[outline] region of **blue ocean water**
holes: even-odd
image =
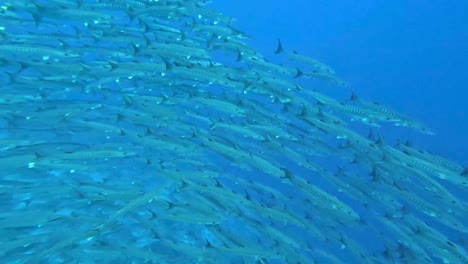
[[[437,136],[426,136],[410,131],[391,131],[400,137],[409,139],[422,148],[438,153],[464,164],[468,165],[468,116],[466,80],[466,69],[468,69],[468,32],[465,26],[468,22],[468,2],[451,0],[447,1],[354,1],[348,0],[339,2],[294,0],[286,2],[259,0],[249,2],[247,7],[236,2],[213,1],[213,6],[237,18],[236,24],[253,37],[248,42],[262,50],[265,55],[272,55],[278,38],[283,39],[287,47],[320,59],[333,66],[349,84],[348,90],[352,89],[366,97],[383,103],[419,119],[430,126],[435,132]]]
[[[382,135],[394,143],[398,140],[410,140],[418,147],[444,156],[468,166],[468,112],[466,82],[466,71],[468,67],[468,32],[466,28],[468,21],[468,1],[337,1],[339,2],[294,0],[286,1],[249,1],[248,8],[236,2],[214,2],[213,6],[237,18],[237,24],[252,36],[250,43],[273,57],[277,39],[281,38],[288,47],[322,60],[333,66],[339,74],[349,85],[343,89],[355,91],[361,95],[397,109],[422,121],[434,131],[436,135],[426,135],[413,131],[390,126],[386,127]],[[467,191],[459,193],[464,197],[468,197]],[[366,242],[372,247],[374,242],[370,240]]]
[[[459,2],[409,4],[376,2],[356,3],[295,2],[211,3],[205,7],[203,1],[115,1],[74,1],[7,2],[1,6],[1,109],[0,196],[3,200],[0,217],[1,262],[8,263],[461,263],[467,262],[466,183],[467,148],[463,82],[467,54],[464,4]],[[429,127],[436,135],[429,135],[414,119]],[[348,101],[353,90],[362,100]],[[279,37],[285,51],[276,54]],[[412,144],[396,144],[398,139]],[[449,159],[443,160],[425,150]]]

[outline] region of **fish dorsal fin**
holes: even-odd
[[[375,139],[376,141],[375,136],[372,129],[369,129],[369,134],[368,132],[367,138],[370,140],[374,140],[375,142]]]
[[[349,101],[351,101],[356,102],[360,100],[360,99],[356,92],[354,91],[353,90],[349,99]]]
[[[285,52],[284,51],[282,44],[280,39],[278,39],[278,45],[276,51],[273,53],[277,54]]]
[[[385,142],[382,136],[379,135],[379,136],[376,142],[374,143],[378,146],[384,146],[385,144]]]
[[[294,77],[294,78],[298,78],[304,75],[304,72],[298,68],[297,67],[296,72],[297,72],[295,76]]]
[[[403,144],[407,147],[412,147],[412,145],[413,145],[411,140],[407,139],[409,140],[405,140],[407,141]]]

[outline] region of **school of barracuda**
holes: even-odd
[[[330,66],[288,48],[284,39],[265,56],[246,43],[249,36],[234,26],[235,20],[210,8],[207,1],[187,0],[96,1],[74,0],[13,0],[0,2],[0,112],[0,208],[0,263],[468,263],[467,238],[468,231],[466,194],[468,174],[463,166],[402,141],[394,146],[385,142],[378,127],[387,122],[429,134],[430,130],[420,123],[383,105],[362,99],[355,94],[347,101],[326,94],[329,89],[348,89]],[[366,136],[351,126],[360,123],[374,132]],[[327,85],[327,89],[312,87],[305,82],[312,79]],[[271,62],[277,58],[284,58],[290,66]]]

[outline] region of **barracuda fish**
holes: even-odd
[[[203,144],[214,151],[219,153],[223,155],[228,158],[235,160],[241,161],[245,159],[246,160],[249,155],[243,151],[238,148],[233,146],[229,146],[228,143],[224,143],[215,139],[216,138],[203,138],[205,137],[201,138]],[[197,136],[197,134],[194,135]]]
[[[278,40],[278,44],[277,48],[275,52],[276,54],[285,53],[293,60],[304,63],[328,73],[335,74],[334,70],[330,67],[312,58],[302,55],[295,51],[291,52],[287,51],[284,50],[281,41],[282,40]]]
[[[459,186],[467,188],[468,184],[468,179],[463,175],[463,171],[460,175],[452,171],[439,165],[428,162],[422,159],[405,154],[405,153],[393,148],[386,148],[387,152],[385,158],[390,159],[399,164],[425,172],[434,175],[440,179],[449,181]]]
[[[61,154],[55,155],[51,157],[45,157],[40,159],[48,159],[71,160],[80,160],[99,159],[118,158],[127,157],[136,155],[136,153],[116,150],[91,150],[89,151],[81,151],[69,152],[65,152]]]
[[[178,212],[172,209],[166,213],[154,216],[158,219],[170,220],[176,222],[196,224],[211,225],[218,225],[226,221],[227,217],[217,214],[217,212],[212,210],[208,211],[199,211],[197,206],[193,208],[189,208],[189,210]],[[194,214],[194,210],[197,210],[198,214]]]
[[[44,61],[51,59],[58,59],[56,60],[71,58],[77,58],[81,56],[78,53],[65,51],[66,50],[59,50],[52,48],[46,47],[26,46],[10,45],[6,44],[0,46],[0,53],[3,57],[7,57],[16,56],[25,60],[30,60],[31,57],[40,59]]]
[[[322,72],[317,71],[307,72],[303,72],[302,70],[298,69],[297,68],[295,78],[301,77],[314,78],[321,79],[332,82],[339,86],[347,86],[346,82],[342,80],[332,73]]]
[[[234,38],[224,39],[213,38],[208,40],[207,44],[210,49],[217,50],[222,50],[226,52],[230,52],[238,55],[237,60],[240,61],[243,57],[247,57],[250,59],[256,58],[259,59],[256,55],[258,56],[258,51],[252,47],[248,46],[244,41],[238,40]]]
[[[410,224],[412,230],[413,236],[420,238],[421,243],[427,247],[431,249],[438,248],[443,248],[443,253],[438,253],[431,250],[433,254],[434,254],[445,263],[468,263],[468,255],[466,251],[451,241],[444,235],[433,228],[427,225],[424,221],[413,216],[408,216],[402,219],[402,220]]]
[[[257,67],[257,68],[266,70],[267,72],[271,72],[283,74],[286,76],[290,76],[291,77],[295,75],[297,75],[297,69],[285,67],[286,66],[281,66],[270,62],[263,58],[259,58],[255,56],[244,56],[240,49],[238,49],[238,53],[237,60],[240,61],[245,61],[249,66],[253,67]],[[263,76],[265,75],[264,73]]]
[[[255,82],[245,81],[244,93],[253,93],[262,95],[266,95],[270,97],[272,102],[280,102],[284,104],[285,104],[289,103],[293,101],[294,97],[288,90],[278,87],[274,85],[269,85],[265,83],[259,83]]]
[[[196,81],[203,85],[209,85],[218,83],[223,85],[226,81],[226,79],[221,75],[212,72],[209,67],[205,68],[199,68],[179,66],[174,67],[168,63],[166,63],[167,72],[172,74],[177,77],[181,77],[187,80],[191,80]]]
[[[130,132],[126,133],[128,135],[129,139],[138,144],[146,146],[148,150],[172,153],[172,155],[178,155],[184,157],[196,156],[200,154],[201,150],[198,146],[193,143],[189,141],[179,140],[175,140],[169,137],[159,136],[149,131],[145,134],[140,135],[135,133]],[[151,160],[153,156],[146,156]]]
[[[253,124],[246,126],[253,130],[258,131],[262,133],[268,137],[266,138],[275,139],[283,139],[293,141],[298,141],[299,139],[293,135],[276,126],[269,126]]]
[[[399,238],[399,249],[390,249],[393,251],[388,253],[392,255],[401,254],[401,255],[395,257],[402,259],[420,262],[421,263],[432,263],[431,256],[421,244],[417,242],[417,240],[411,232],[410,227],[406,226],[400,226],[399,218],[388,214],[384,216],[379,216],[382,220],[381,222],[396,236]]]
[[[60,47],[64,48],[68,47],[66,43],[68,41],[72,41],[77,38],[74,36],[69,36],[61,34],[47,34],[39,36],[27,34],[16,34],[8,32],[6,30],[0,31],[0,35],[2,35],[4,39],[3,40],[4,43],[29,45],[32,44],[49,47],[55,48]]]
[[[317,117],[304,117],[303,119],[309,122],[320,130],[326,133],[334,136],[338,139],[344,139],[348,140],[353,143],[362,146],[367,145],[367,143],[372,144],[367,139],[359,134],[347,129],[347,128],[340,123],[335,122],[331,121],[331,122],[323,118],[317,119]]]
[[[243,137],[246,137],[262,141],[266,140],[266,137],[265,137],[259,133],[257,133],[254,131],[250,130],[248,126],[247,127],[243,127],[236,125],[232,125],[220,122],[218,122],[213,124],[210,128],[210,130],[217,130],[221,129],[225,132],[233,132],[238,134]]]
[[[0,157],[0,166],[6,170],[6,171],[23,169],[30,168],[34,163],[37,160],[38,156],[34,154],[25,154],[15,155],[9,154],[11,155]]]
[[[7,215],[0,215],[0,228],[5,229],[15,229],[40,226],[49,223],[47,222],[59,221],[65,217],[56,213],[52,211],[48,212],[45,210],[40,210],[34,211],[21,212],[22,220],[17,219],[13,219]]]
[[[251,154],[251,158],[249,162],[261,171],[274,176],[282,180],[286,177],[286,172],[280,167],[279,167],[271,162],[258,156]]]
[[[241,256],[245,256],[263,258],[273,259],[277,259],[279,260],[284,258],[281,255],[276,252],[272,252],[271,250],[264,249],[253,246],[248,246],[250,247],[216,247],[217,250],[230,254]]]
[[[156,18],[149,16],[147,17],[143,16],[142,18],[141,16],[142,22],[145,26],[146,27],[152,30],[163,32],[173,33],[180,37],[179,41],[180,40],[184,37],[183,33],[181,30],[171,26],[161,23],[161,21]]]
[[[191,14],[196,14],[196,18],[206,21],[210,21],[214,24],[224,23],[224,24],[228,25],[235,20],[234,18],[227,16],[217,11],[212,9],[204,8],[196,4],[195,5],[191,5],[187,6],[187,12]]]
[[[466,207],[466,204],[452,194],[443,186],[438,182],[427,175],[418,171],[413,169],[408,169],[408,176],[412,180],[415,178],[419,179],[423,184],[424,189],[431,192],[434,195],[438,197],[441,204],[445,204],[446,208],[458,208],[454,211],[462,210]]]
[[[440,156],[424,151],[418,150],[412,147],[410,142],[403,143],[399,140],[396,147],[407,154],[413,156],[431,163],[436,164],[445,168],[451,170],[456,174],[462,175],[464,171],[466,174],[466,168],[454,162]]]
[[[17,149],[21,148],[30,147],[36,145],[45,143],[45,141],[35,141],[20,139],[0,139],[0,146],[2,146],[2,148],[0,150],[5,151]]]
[[[149,75],[161,74],[167,70],[166,64],[153,61],[143,62],[145,61],[137,62],[121,62],[109,61],[110,65],[112,69],[109,73],[113,75],[128,76],[137,76],[141,75],[144,76]]]
[[[301,85],[297,84],[296,83],[297,90],[300,90],[301,92],[311,96],[321,104],[325,105],[332,108],[338,108],[340,104],[341,103],[337,100],[324,94],[314,91],[312,91],[308,89],[304,89]]]
[[[200,258],[206,261],[211,262],[213,263],[217,261],[215,250],[211,247],[206,247],[208,246],[201,247],[192,245],[185,243],[176,243],[172,241],[164,239],[162,241],[161,239],[161,244],[166,246],[183,255],[192,257],[196,259]]]
[[[412,127],[412,128],[416,129],[422,133],[431,135],[435,134],[431,130],[422,124],[404,115],[392,110],[387,107],[376,102],[368,102],[361,99],[353,92],[348,102],[355,105],[365,107],[365,111],[369,111],[374,112],[373,116],[379,120],[384,121],[390,122],[394,122],[396,126]]]
[[[204,145],[216,152],[222,155],[231,161],[238,166],[242,168],[248,168],[248,165],[258,169],[263,172],[269,174],[278,178],[283,179],[286,175],[284,170],[270,162],[258,156],[251,153],[248,153],[240,149],[229,146],[220,142],[218,142],[213,139],[208,139],[202,138]]]
[[[295,83],[291,81],[282,79],[283,78],[278,78],[269,74],[263,73],[264,74],[259,74],[262,84],[269,87],[278,87],[285,90],[289,90],[289,91],[294,89],[297,87]]]
[[[40,77],[43,80],[48,80],[52,81],[61,80],[69,81],[71,78],[75,78],[79,76],[86,76],[100,74],[110,71],[111,67],[108,63],[99,63],[101,62],[84,64],[84,63],[77,64],[71,63],[49,62],[41,62],[29,61],[21,64],[22,70],[31,69],[38,70],[44,75]],[[64,76],[61,79],[60,76]]]
[[[241,31],[236,29],[229,25],[224,26],[220,26],[219,24],[210,25],[202,24],[198,23],[194,18],[191,23],[192,31],[199,32],[207,33],[208,37],[214,37],[220,39],[228,39],[233,37],[239,39],[244,39],[248,38],[245,33],[241,32]]]
[[[34,95],[31,93],[25,94],[21,94],[15,93],[17,94],[4,94],[0,100],[0,105],[18,105],[22,103],[34,102],[38,102],[44,98],[39,94],[38,95]]]
[[[375,118],[373,114],[375,114],[373,112],[369,112],[364,109],[357,107],[350,106],[350,105],[341,104],[337,106],[337,109],[343,111],[343,112],[351,115],[351,121],[359,121],[367,125],[375,127],[381,127],[379,123],[378,122],[378,118]]]
[[[87,21],[84,23],[96,23],[94,24],[103,23],[109,23],[107,22],[115,17],[113,15],[104,13],[98,10],[95,10],[91,8],[86,8],[88,5],[84,5],[76,9],[72,8],[64,8],[60,6],[54,6],[56,7],[48,6],[43,6],[37,5],[37,11],[33,13],[39,20],[43,20],[45,16],[46,17],[52,17],[56,19],[67,19],[82,20]]]
[[[341,221],[346,223],[353,222],[357,223],[360,219],[360,215],[353,210],[353,209],[342,202],[335,197],[315,186],[311,183],[300,177],[289,174],[287,177],[293,184],[302,190],[304,195],[309,199],[311,203],[330,212],[339,216],[339,219],[335,219],[340,222]]]
[[[235,104],[231,102],[214,98],[210,98],[196,97],[197,98],[192,98],[191,101],[197,103],[210,109],[228,114],[231,116],[246,116],[246,115],[248,111],[240,105]]]
[[[147,49],[142,50],[141,48],[136,50],[136,53],[141,55],[160,56],[166,59],[170,59],[174,57],[178,57],[190,59],[193,58],[201,58],[208,59],[210,58],[206,50],[205,50],[200,47],[191,47],[183,45],[177,44],[166,44],[153,42],[148,45]]]

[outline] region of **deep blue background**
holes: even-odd
[[[247,32],[251,37],[249,43],[260,50],[262,54],[271,56],[276,47],[277,37],[281,38],[286,49],[294,49],[331,65],[343,79],[349,83],[348,87],[335,89],[355,90],[363,98],[375,100],[425,123],[436,132],[436,136],[426,136],[409,129],[395,128],[383,134],[396,133],[404,139],[410,139],[419,147],[458,161],[467,166],[468,156],[468,1],[458,0],[407,1],[401,0],[387,1],[379,0],[345,1],[303,0],[275,1],[268,0],[232,1],[214,0],[211,7],[237,19],[235,26]]]

